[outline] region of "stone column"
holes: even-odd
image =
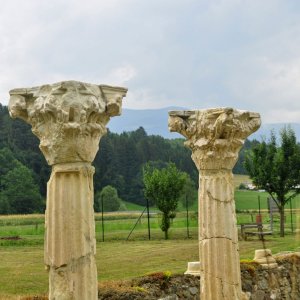
[[[260,127],[260,116],[256,113],[236,110],[229,108],[212,109],[189,111],[175,111],[169,112],[169,129],[180,133],[188,139],[185,143],[192,151],[192,157],[200,173],[199,182],[199,240],[201,287],[200,296],[202,300],[242,299],[238,238],[236,222],[233,179],[232,170],[238,158],[238,153],[246,138]]]
[[[91,164],[98,150],[100,138],[106,133],[106,125],[112,116],[120,115],[122,99],[126,94],[127,89],[102,85],[96,85],[73,81],[67,81],[54,84],[31,88],[15,89],[10,92],[9,112],[13,118],[21,118],[32,126],[32,131],[40,140],[40,148],[52,170],[47,189],[47,206],[45,214],[45,263],[49,272],[49,300],[97,300],[97,273],[95,259],[96,248],[93,203],[93,178],[94,168]]]

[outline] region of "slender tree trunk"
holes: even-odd
[[[170,227],[170,222],[169,213],[165,213],[164,211],[162,221],[162,227],[161,227],[165,234],[165,240],[168,240],[168,231]]]
[[[280,236],[283,237],[285,236],[285,219],[284,206],[280,206],[279,210],[280,214]]]
[[[168,230],[169,229],[165,230],[165,240],[168,240]]]

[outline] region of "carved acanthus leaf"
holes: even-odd
[[[126,95],[127,89],[119,87],[115,87],[103,85],[97,85],[74,81],[65,81],[57,83],[38,87],[10,90],[10,96],[9,109],[10,113],[13,118],[20,118],[32,125],[32,131],[40,140],[40,147],[50,165],[60,163],[82,161],[86,161],[91,162],[94,158],[98,149],[99,140],[102,135],[106,133],[106,124],[112,116],[120,115],[121,111],[122,98]]]
[[[199,169],[222,169],[220,168],[232,169],[238,157],[238,153],[246,138],[260,127],[260,117],[258,113],[238,110],[230,108],[216,108],[212,109],[189,111],[173,111],[169,112],[169,127],[170,131],[178,132],[187,138],[186,144],[193,152],[192,157]]]

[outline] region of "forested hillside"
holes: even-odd
[[[187,172],[197,184],[198,172],[191,158],[191,151],[183,146],[183,139],[166,139],[160,136],[148,135],[142,127],[134,131],[118,134],[109,132],[101,139],[99,151],[93,164],[96,170],[94,178],[95,193],[107,185],[111,185],[117,188],[120,198],[127,201],[140,204],[144,204],[142,177],[142,166],[149,161],[153,161],[153,165],[162,166],[168,162],[174,162],[180,170]],[[12,120],[9,116],[7,107],[0,105],[0,213],[43,211],[46,192],[46,184],[50,175],[50,169],[39,149],[39,141],[31,132],[30,126],[19,120]],[[246,141],[238,162],[233,173],[245,174],[242,163],[245,148],[249,148],[253,142]],[[17,203],[14,207],[11,203],[15,191],[19,199],[13,200]],[[19,184],[18,189],[14,178],[18,175]],[[25,179],[30,181],[25,187]],[[38,190],[40,197],[36,194]]]

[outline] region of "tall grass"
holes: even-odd
[[[10,215],[6,216],[0,216],[0,245],[10,245],[14,246],[21,245],[38,245],[43,243],[44,227],[44,215],[25,215],[19,216]],[[142,210],[138,211],[104,213],[104,226],[105,240],[125,240],[135,225],[136,226],[130,238],[144,239],[147,234],[147,217],[145,213],[137,223],[137,221],[141,214]],[[237,224],[248,223],[255,223],[258,212],[258,198],[260,196],[261,212],[265,229],[269,229],[270,225],[270,217],[266,209],[267,206],[266,201],[267,194],[254,191],[235,191],[237,212]],[[299,232],[300,216],[300,195],[293,200],[293,208],[299,208],[294,210],[292,217],[287,205],[286,214],[286,231],[289,235],[292,229],[291,224],[291,217],[293,221],[293,228],[294,232]],[[180,233],[186,231],[187,222],[186,217],[186,213],[183,207],[181,207],[171,225],[171,229],[172,238],[186,238]],[[160,228],[161,215],[159,211],[152,209],[150,217],[150,225],[154,235],[162,239],[162,234]],[[190,231],[195,233],[195,238],[197,235],[198,222],[197,209],[197,203],[189,209],[189,225]],[[99,241],[102,235],[102,213],[95,213],[96,234]],[[279,231],[279,215],[274,213],[274,235]],[[18,235],[21,240],[3,240],[2,237],[13,237]]]

